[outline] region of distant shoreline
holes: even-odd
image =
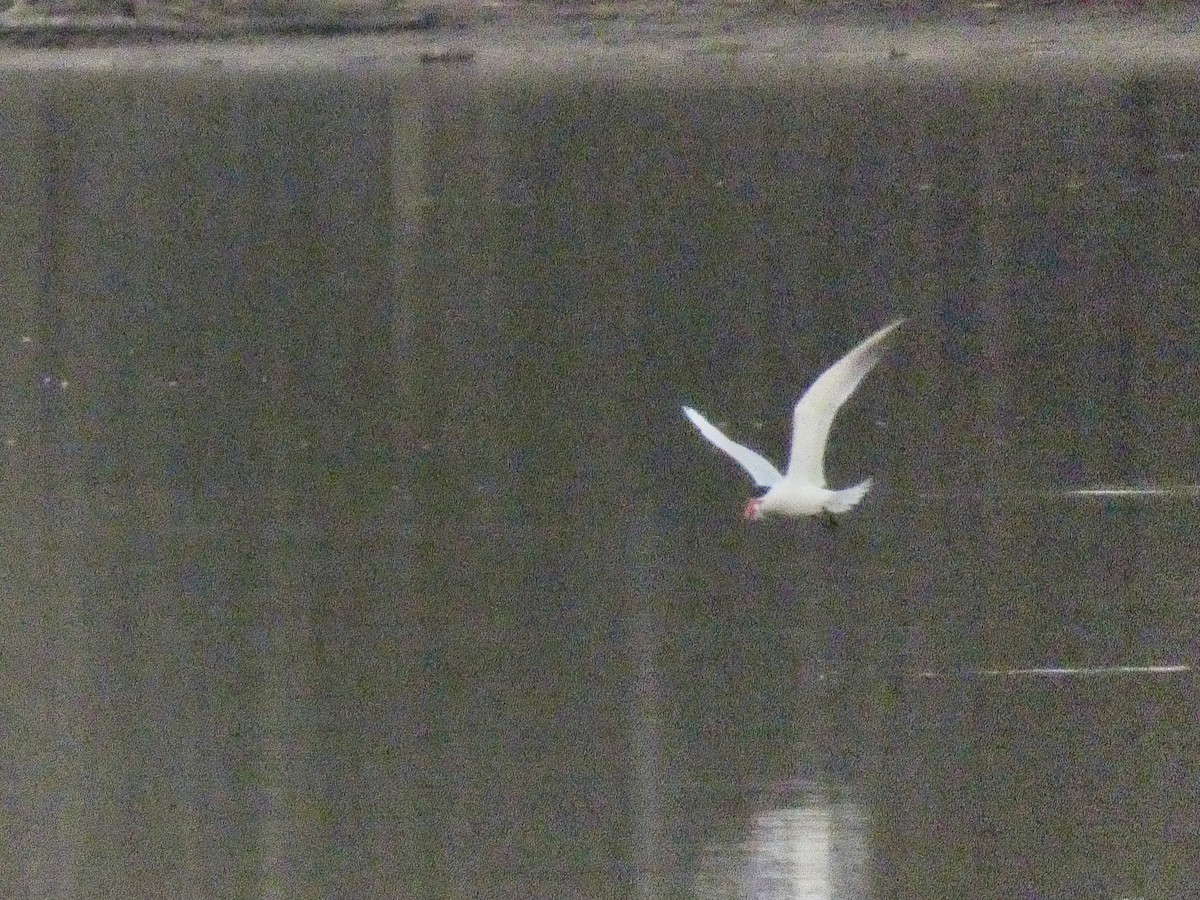
[[[16,49],[49,50],[204,44],[259,44],[276,39],[404,35],[417,44],[448,40],[487,46],[563,46],[602,51],[652,47],[660,51],[743,60],[756,57],[879,58],[901,65],[933,59],[976,61],[980,52],[994,61],[1105,58],[1197,58],[1200,54],[1200,7],[1151,0],[1139,6],[1113,0],[1067,5],[981,0],[944,7],[915,3],[900,7],[856,2],[811,3],[800,0],[637,2],[546,3],[505,0],[453,0],[401,7],[386,0],[345,0],[324,5],[313,0],[297,12],[277,15],[233,15],[214,5],[166,6],[151,0],[130,0],[122,16],[120,3],[80,2],[80,14],[56,14],[73,4],[23,0],[0,15],[0,46]],[[448,58],[441,48],[429,58]],[[469,51],[455,50],[454,60]]]
[[[220,41],[271,37],[372,34],[429,30],[445,25],[435,10],[419,10],[391,15],[303,15],[283,17],[223,17],[203,20],[157,16],[147,17],[110,15],[96,16],[32,16],[0,22],[0,44],[12,47],[37,48],[64,48],[186,42]]]

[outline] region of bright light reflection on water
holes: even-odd
[[[744,837],[711,844],[701,859],[694,895],[703,900],[789,900],[865,896],[864,869],[865,852],[863,818],[856,805],[849,803],[813,803],[811,797],[775,798],[781,805],[756,812]]]

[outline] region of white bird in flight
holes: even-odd
[[[749,500],[744,511],[744,519],[757,520],[768,514],[788,516],[811,516],[825,513],[832,523],[832,514],[847,512],[861,500],[873,484],[871,478],[841,490],[828,489],[824,472],[824,454],[830,428],[837,412],[883,355],[882,344],[889,334],[906,320],[900,319],[883,327],[863,341],[817,378],[795,405],[791,449],[786,474],[781,474],[771,462],[755,451],[732,440],[695,410],[685,406],[682,411],[707,440],[731,457],[747,471],[758,486],[769,489],[763,495]]]

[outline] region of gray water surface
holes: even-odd
[[[657,79],[652,73],[395,66],[361,64],[300,71],[126,68],[12,74],[0,99],[0,291],[0,484],[4,845],[0,893],[14,897],[713,898],[1188,897],[1200,879],[1197,724],[1197,499],[1194,492],[1084,497],[1063,492],[1098,486],[1180,487],[1200,482],[1200,211],[1195,73],[1069,68],[1039,79],[888,66]],[[696,435],[678,410],[686,402],[779,461],[797,393],[856,341],[899,314],[911,319],[836,424],[826,463],[837,486],[873,474],[878,486],[843,524],[741,522],[749,479]]]

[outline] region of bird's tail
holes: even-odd
[[[825,509],[831,513],[844,513],[848,511],[860,502],[872,486],[873,481],[870,477],[858,484],[841,490],[835,491],[825,505]]]

